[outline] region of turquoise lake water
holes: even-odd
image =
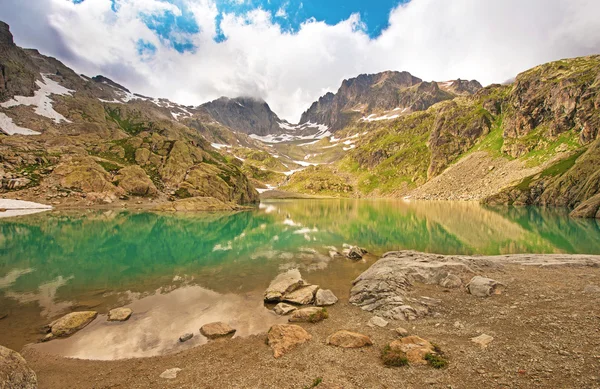
[[[104,312],[111,307],[128,303],[156,293],[167,293],[183,286],[195,285],[220,294],[260,294],[278,272],[297,266],[310,282],[325,284],[342,295],[349,290],[352,279],[366,269],[373,260],[357,263],[343,259],[331,259],[328,253],[332,246],[341,251],[344,243],[360,245],[376,255],[392,250],[408,249],[445,254],[570,253],[600,254],[600,224],[595,220],[570,219],[566,210],[530,207],[518,208],[488,208],[472,203],[437,202],[410,202],[386,200],[283,200],[264,203],[254,211],[235,213],[185,214],[181,215],[117,210],[97,210],[65,212],[50,212],[9,219],[0,219],[0,315],[8,314],[0,323],[0,343],[18,348],[25,343],[39,338],[38,327],[63,314],[74,310],[93,309]]]

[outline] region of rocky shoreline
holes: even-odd
[[[22,372],[36,371],[40,387],[59,388],[67,382],[73,388],[104,387],[119,385],[130,387],[164,387],[169,380],[181,387],[216,387],[211,383],[219,379],[217,387],[303,388],[315,383],[318,388],[380,388],[401,385],[416,387],[447,386],[473,388],[492,383],[494,387],[596,387],[600,381],[594,373],[600,366],[600,355],[594,352],[600,344],[600,336],[594,329],[599,321],[593,310],[600,300],[600,255],[562,255],[448,256],[402,251],[387,253],[349,285],[349,296],[333,296],[303,280],[299,272],[291,270],[279,276],[267,288],[264,296],[275,315],[288,315],[290,323],[273,325],[266,335],[220,339],[176,354],[147,358],[116,361],[73,360],[49,355],[28,345],[22,352],[29,367],[22,364]],[[229,335],[236,331],[225,323],[211,323],[211,328],[203,327],[201,334]],[[30,380],[31,387],[36,387],[31,374],[18,376]],[[275,307],[285,308],[284,303],[293,310],[279,313]],[[128,372],[135,364],[138,374],[134,378]],[[327,310],[317,306],[302,307],[309,304],[327,305]],[[232,364],[238,366],[232,371],[222,370]],[[201,373],[209,381],[197,381]],[[327,304],[316,301],[328,297]]]

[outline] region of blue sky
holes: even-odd
[[[401,3],[410,0],[375,0],[369,1],[357,0],[217,0],[216,4],[219,13],[216,19],[217,27],[214,37],[215,42],[221,42],[227,39],[219,27],[223,14],[244,15],[253,10],[261,9],[270,13],[273,21],[279,25],[283,31],[295,33],[299,30],[302,24],[308,20],[322,21],[331,26],[349,18],[353,14],[359,14],[366,34],[372,38],[377,38],[388,25],[390,11]],[[159,0],[177,6],[182,13],[177,15],[169,10],[159,14],[143,14],[139,16],[148,27],[164,42],[169,42],[172,47],[181,53],[195,50],[196,48],[190,39],[185,37],[186,34],[198,34],[201,30],[193,14],[188,7],[186,0]],[[139,41],[138,46],[138,54],[148,54],[154,51],[147,42]],[[119,12],[119,0],[111,0],[113,12]],[[76,4],[81,4],[86,0],[71,0]]]

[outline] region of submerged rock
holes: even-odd
[[[298,269],[292,269],[284,273],[279,274],[270,284],[264,294],[264,300],[268,302],[279,302],[285,294],[290,293],[303,286],[306,285],[305,281],[301,279],[301,275]]]
[[[212,339],[230,335],[235,334],[236,330],[227,324],[222,322],[214,322],[207,324],[203,325],[200,329],[201,334],[210,339]]]
[[[292,292],[287,293],[283,296],[282,300],[288,302],[302,305],[306,305],[311,304],[314,300],[315,294],[320,286],[314,285],[307,285],[309,286],[304,286],[297,289]]]
[[[486,297],[490,296],[494,294],[501,294],[504,288],[504,285],[495,280],[479,276],[474,276],[471,280],[467,286],[469,293],[475,296],[480,297]]]
[[[279,315],[286,315],[298,309],[294,306],[286,303],[278,303],[273,309],[274,312]]]
[[[319,289],[316,293],[315,298],[315,305],[320,306],[329,306],[334,304],[337,303],[338,299],[332,291],[330,290]]]
[[[274,357],[278,358],[300,345],[308,341],[313,337],[308,332],[298,325],[278,324],[271,327],[267,335],[267,343],[273,350]]]
[[[109,311],[107,320],[110,321],[124,321],[128,320],[131,316],[133,311],[129,308],[116,308]]]
[[[13,389],[37,389],[37,378],[35,372],[29,368],[24,358],[17,352],[2,346],[0,346],[0,388]]]
[[[96,318],[98,313],[95,311],[84,311],[80,312],[72,312],[56,320],[49,324],[50,332],[51,330],[52,337],[61,337],[70,335],[80,330],[86,326]]]
[[[372,340],[368,336],[358,333],[348,331],[344,330],[341,330],[329,336],[326,341],[327,344],[336,346],[344,348],[358,348],[373,345]]]
[[[359,260],[363,258],[368,252],[366,249],[358,247],[359,246],[350,246],[343,250],[344,255],[350,259],[355,260]]]
[[[314,323],[319,322],[327,318],[328,318],[328,313],[324,308],[314,307],[305,308],[299,309],[293,312],[289,319],[289,322],[309,322]]]

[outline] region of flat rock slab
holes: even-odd
[[[213,322],[215,323],[204,324],[200,329],[201,334],[210,339],[213,339],[230,335],[235,334],[236,330],[227,324],[222,322]]]
[[[109,311],[107,320],[110,321],[120,321],[120,322],[128,320],[131,316],[133,312],[132,309],[128,308],[116,308]]]
[[[178,373],[183,369],[180,368],[173,368],[165,370],[163,373],[160,374],[160,378],[167,379],[174,379],[176,378]]]
[[[307,322],[314,323],[322,321],[328,317],[327,311],[322,308],[316,307],[310,307],[306,308],[299,309],[293,312],[288,320],[290,322]]]
[[[13,389],[37,389],[37,378],[35,372],[29,368],[24,358],[17,352],[2,346],[0,346],[0,388]]]
[[[318,289],[315,295],[315,305],[318,306],[327,306],[334,305],[339,300],[331,290],[322,289]]]
[[[479,276],[476,276],[472,278],[467,286],[469,293],[475,296],[480,297],[488,297],[495,294],[501,294],[504,289],[504,285],[495,280]]]
[[[298,325],[278,324],[271,327],[267,335],[267,344],[272,348],[275,359],[280,357],[302,344],[310,340],[312,337],[308,332]]]
[[[315,296],[315,294],[320,286],[314,285],[310,285],[308,286],[304,286],[300,287],[292,292],[286,293],[282,298],[282,300],[288,302],[301,305],[307,305],[313,303]]]
[[[326,341],[327,344],[336,346],[344,348],[359,348],[372,345],[372,340],[368,336],[358,333],[352,332],[345,330],[341,330],[329,336]]]
[[[476,337],[472,338],[471,337],[471,342],[475,343],[482,347],[482,348],[486,348],[493,340],[494,339],[493,337],[486,334],[482,334]]]
[[[294,306],[286,303],[278,303],[273,309],[274,312],[279,315],[286,315],[298,309]]]
[[[96,318],[98,314],[96,311],[83,311],[81,312],[73,312],[66,315],[51,323],[49,326],[53,337],[61,337],[70,335],[80,330],[86,326]]]
[[[279,274],[270,284],[264,294],[264,300],[270,302],[279,302],[285,294],[290,293],[306,284],[302,278],[298,269],[292,269],[284,273]]]

